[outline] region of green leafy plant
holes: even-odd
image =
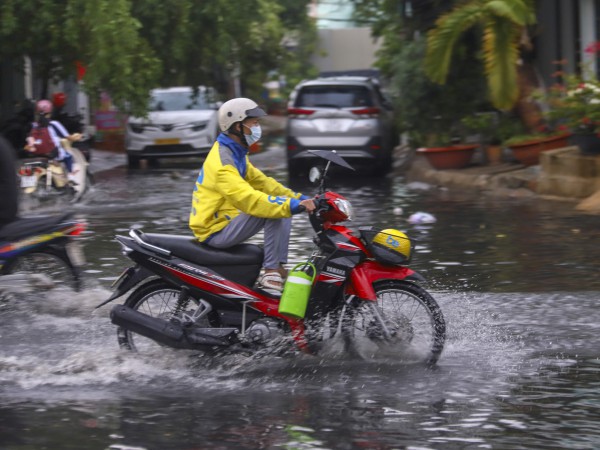
[[[496,111],[486,111],[467,116],[461,119],[461,123],[465,128],[468,133],[476,134],[480,143],[484,145],[500,145],[513,136],[524,133],[524,126],[520,120],[512,115]]]
[[[481,56],[491,101],[496,108],[506,110],[512,108],[519,99],[518,76],[517,68],[519,63],[521,42],[526,32],[526,27],[536,22],[534,1],[529,0],[467,0],[459,3],[449,12],[439,17],[434,28],[429,31],[427,37],[427,53],[425,59],[425,72],[435,82],[444,84],[451,65],[458,64],[453,56],[460,36],[470,29],[480,30],[482,50]]]
[[[468,62],[469,52],[463,49],[456,55],[460,63],[455,65],[449,76],[453,82],[444,87],[430,81],[424,74],[422,62],[425,52],[426,42],[422,39],[405,42],[394,60],[395,70],[390,85],[393,94],[397,115],[397,121],[400,131],[408,133],[411,143],[415,147],[426,146],[430,147],[448,145],[460,138],[460,118],[469,115],[480,106],[485,95],[485,82],[478,69]]]
[[[559,80],[546,92],[537,92],[537,98],[546,101],[550,109],[545,115],[549,120],[574,133],[595,134],[600,134],[600,83],[594,72],[584,67],[581,75],[575,74],[566,74],[560,70],[554,74]],[[586,53],[595,54],[600,53],[600,42],[595,42],[586,47]],[[558,64],[564,64],[561,60]]]

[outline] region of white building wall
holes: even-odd
[[[318,40],[317,49],[311,61],[321,72],[343,71],[362,70],[373,69],[376,58],[375,55],[380,46],[380,42],[375,41],[371,36],[371,32],[370,28],[345,28],[323,29],[318,29]]]
[[[595,4],[594,0],[580,0],[579,11],[580,15],[579,19],[580,23],[580,49],[583,66],[592,73],[597,74],[597,55],[595,54],[586,53],[585,50],[589,45],[597,41],[597,34],[596,25],[598,22],[598,15],[600,12],[595,10]]]

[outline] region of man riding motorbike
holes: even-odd
[[[264,228],[264,273],[259,280],[259,286],[281,292],[286,271],[283,265],[287,263],[288,247],[291,230],[291,216],[305,210],[312,213],[316,205],[309,197],[293,191],[271,178],[252,165],[248,158],[249,147],[260,139],[262,132],[258,119],[267,115],[253,100],[246,98],[236,98],[223,103],[218,112],[218,119],[221,132],[208,155],[198,176],[194,190],[189,225],[198,240],[214,248],[229,248],[250,238]]]

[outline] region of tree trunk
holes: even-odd
[[[524,63],[518,66],[518,73],[517,80],[519,91],[519,97],[514,109],[527,129],[531,132],[535,132],[544,121],[542,111],[539,105],[532,99],[532,95],[535,90],[539,88],[540,84],[534,66],[530,63]]]

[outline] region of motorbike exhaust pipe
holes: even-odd
[[[124,305],[116,305],[111,310],[110,315],[112,323],[131,331],[173,348],[184,349],[199,349],[218,346],[227,347],[239,342],[236,328],[208,328],[184,327],[179,324],[144,314]]]

